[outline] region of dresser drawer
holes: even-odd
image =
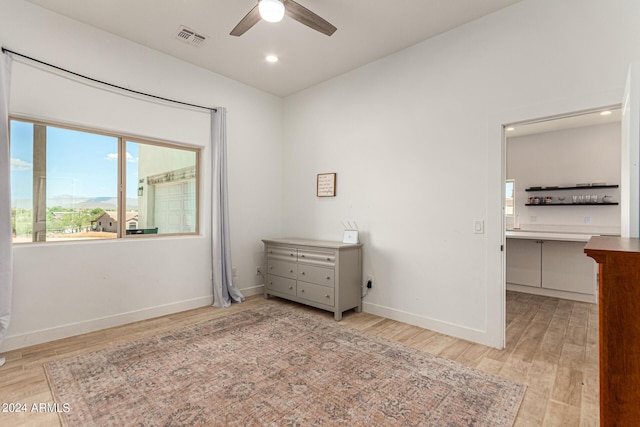
[[[335,252],[331,251],[314,251],[303,249],[298,249],[298,261],[303,263],[331,267],[335,266],[335,261],[336,257]]]
[[[334,306],[334,288],[323,286],[313,284],[301,281],[298,281],[297,292],[298,297],[326,305],[330,306]]]
[[[335,270],[330,268],[320,267],[313,265],[307,265],[300,263],[302,264],[298,264],[297,279],[303,281],[330,287],[334,288],[334,280]]]
[[[267,278],[267,284],[266,282],[267,289],[282,293],[289,295],[296,296],[296,280],[277,276],[269,275],[268,273]]]
[[[266,248],[266,253],[268,258],[275,259],[295,261],[297,260],[297,249],[295,248],[274,246],[270,246]]]
[[[297,277],[297,265],[295,262],[283,261],[276,259],[267,259],[267,274],[280,276],[289,278],[294,279]]]

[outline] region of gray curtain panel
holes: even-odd
[[[235,287],[232,281],[232,271],[228,199],[227,166],[227,148],[226,109],[217,107],[217,111],[211,110],[211,138],[212,160],[212,258],[214,307],[228,307],[233,302],[242,302],[244,298],[240,291]]]

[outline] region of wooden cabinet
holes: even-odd
[[[598,299],[599,305],[599,354],[600,386],[600,426],[637,426],[640,419],[640,239],[598,236],[592,238],[585,247],[584,252],[599,264],[600,282]]]
[[[507,238],[506,265],[506,279],[509,289],[551,296],[573,299],[590,302],[595,302],[596,287],[595,266],[593,261],[584,256],[583,250],[585,243],[553,240],[543,240]]]
[[[266,299],[271,295],[291,300],[333,312],[335,320],[341,320],[344,311],[354,308],[359,313],[362,307],[362,244],[357,244],[299,239],[276,239],[274,240],[264,240],[266,272],[264,295]]]

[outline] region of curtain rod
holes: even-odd
[[[78,77],[97,83],[121,90],[168,102],[174,103],[186,106],[204,109],[217,112],[217,108],[208,107],[175,100],[138,91],[120,86],[83,75],[60,67],[28,56],[11,50],[4,47],[2,47],[2,53],[9,53],[35,62]]]

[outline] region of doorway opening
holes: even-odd
[[[620,104],[606,107],[505,124],[503,128],[503,218],[505,251],[503,255],[503,274],[505,291],[584,302],[595,302],[597,297],[596,268],[581,251],[591,235],[605,234],[620,235],[621,223],[620,200],[622,196],[621,109]],[[509,346],[507,330],[509,326],[509,298],[505,296],[505,345]]]

